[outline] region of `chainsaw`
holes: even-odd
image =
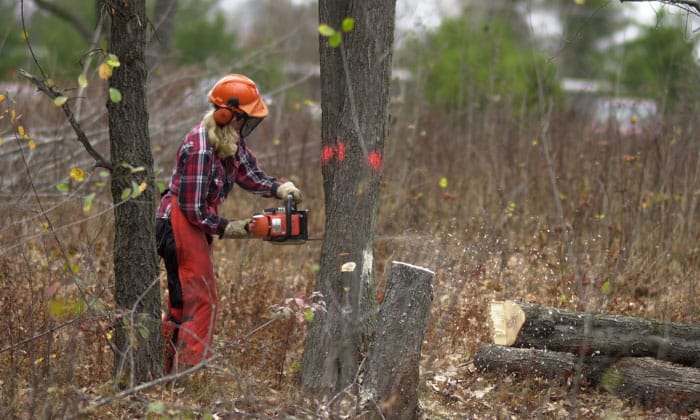
[[[249,232],[255,237],[259,237],[274,244],[304,244],[308,239],[308,210],[298,210],[293,197],[290,193],[286,198],[284,207],[272,208],[266,209],[259,213],[254,214],[248,228]]]

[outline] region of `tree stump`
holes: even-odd
[[[516,347],[544,349],[579,354],[599,354],[618,358],[627,356],[642,357],[646,356],[689,366],[700,367],[700,325],[694,325],[652,320],[627,316],[594,314],[570,311],[549,307],[538,306],[522,302],[504,301],[506,302],[490,302],[489,315],[494,343]]]
[[[677,413],[690,413],[700,408],[700,370],[647,357],[626,357],[616,360],[606,356],[576,355],[571,353],[507,347],[494,344],[481,344],[474,357],[475,366],[484,371],[524,374],[537,374],[550,378],[566,378],[576,373],[579,358],[583,356],[581,375],[592,384],[596,384],[619,396],[630,397],[647,407],[665,407]]]
[[[418,401],[419,369],[422,344],[433,297],[432,284],[433,272],[423,268],[399,262],[393,262],[384,297],[379,313],[377,336],[369,350],[363,386],[363,399],[368,410],[376,411],[380,409],[384,418],[415,418],[419,412]]]

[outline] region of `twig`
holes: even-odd
[[[664,4],[673,5],[680,7],[681,6],[688,6],[694,9],[700,14],[700,0],[620,0],[621,3],[628,2],[646,2],[657,1]]]
[[[113,168],[111,164],[94,149],[90,143],[85,133],[76,119],[67,101],[61,107],[69,122],[77,136],[77,140],[82,144],[85,149],[96,161],[95,166],[105,168],[111,172]],[[23,69],[19,69],[18,72],[20,75],[28,80],[38,88],[43,93],[53,100],[63,95],[47,85],[44,81],[39,79]]]
[[[120,392],[110,397],[102,397],[87,407],[79,411],[79,415],[87,414],[95,409],[145,390],[161,384],[176,380],[195,372],[195,371],[199,370],[218,357],[216,354],[210,358],[196,365],[179,372],[178,373],[165,376],[155,379],[149,382],[143,383]]]

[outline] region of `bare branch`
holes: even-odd
[[[41,9],[42,9],[71,24],[84,39],[85,41],[90,42],[92,33],[80,17],[68,10],[48,1],[42,0],[34,0],[34,4]]]
[[[61,106],[69,122],[77,136],[77,140],[81,143],[86,150],[96,161],[95,166],[104,168],[112,171],[112,165],[93,148],[77,120],[76,120],[72,110],[67,102]],[[20,68],[18,71],[20,75],[28,80],[38,88],[42,92],[53,100],[60,96],[62,96],[61,93],[48,86],[44,81],[37,78],[28,72]]]
[[[646,2],[657,1],[664,4],[673,5],[680,7],[683,6],[687,6],[692,8],[696,10],[700,15],[700,0],[620,0],[621,3],[628,2]]]

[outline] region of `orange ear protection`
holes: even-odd
[[[230,123],[234,116],[237,112],[233,109],[238,109],[239,105],[239,101],[237,97],[232,97],[234,98],[229,99],[226,106],[218,106],[214,112],[213,116],[216,123],[220,126],[224,126]]]
[[[217,107],[213,114],[213,117],[217,125],[221,126],[225,126],[231,121],[233,117],[233,113],[231,109],[222,107]]]

